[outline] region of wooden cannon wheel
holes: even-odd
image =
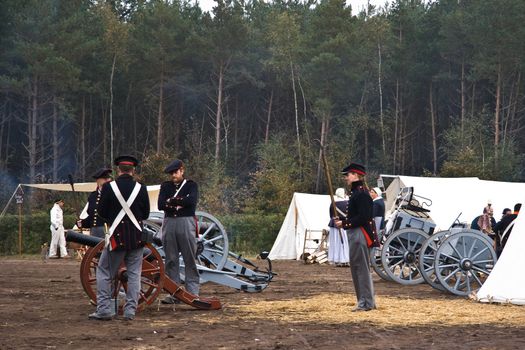
[[[141,290],[138,302],[137,311],[141,311],[145,306],[151,304],[158,296],[162,290],[165,277],[164,264],[162,258],[157,250],[150,244],[145,245],[141,276]],[[82,286],[92,302],[96,304],[96,270],[98,266],[98,261],[106,242],[102,241],[94,247],[87,250],[81,263],[80,270],[80,277]],[[120,265],[117,275],[117,287],[114,293],[113,297],[117,296],[120,290],[127,290],[126,275],[126,269],[124,265]],[[119,305],[119,312],[122,312],[122,305]]]

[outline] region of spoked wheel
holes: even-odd
[[[392,280],[404,285],[413,285],[425,282],[419,270],[418,261],[419,254],[423,243],[429,236],[422,230],[410,228],[405,228],[394,232],[388,237],[383,245],[381,259],[383,267],[386,273]]]
[[[145,306],[150,304],[155,300],[162,290],[164,279],[165,277],[163,260],[158,252],[151,244],[147,244],[144,249],[141,277],[141,288],[137,310],[142,310]],[[80,275],[81,283],[86,293],[93,303],[96,303],[96,271],[101,253],[106,242],[102,241],[95,246],[89,249],[86,253],[82,261],[80,269]],[[117,285],[112,297],[116,297],[120,291],[126,292],[127,288],[127,270],[123,264],[117,272]],[[122,305],[119,306],[119,313],[121,311]]]
[[[382,248],[380,247],[373,247],[370,252],[370,262],[373,269],[381,278],[388,281],[392,281],[392,280],[386,272],[384,268],[383,267],[381,257],[382,252]]]
[[[445,239],[436,251],[435,266],[435,273],[441,285],[448,291],[454,294],[462,296],[466,296],[480,288],[490,273],[497,260],[497,256],[492,246],[492,241],[487,237],[481,234],[465,231],[461,231]]]
[[[442,241],[452,233],[447,230],[445,231],[440,231],[434,234],[425,240],[422,245],[420,254],[419,259],[419,269],[423,278],[429,285],[438,290],[442,291],[446,290],[440,283],[436,276],[434,267],[435,257],[436,252]]]
[[[229,246],[228,237],[226,231],[218,219],[208,213],[197,211],[196,213],[198,232],[198,238],[197,243],[198,249],[198,253],[197,257],[198,263],[212,269],[219,270],[223,270],[224,267],[228,259],[229,251]]]

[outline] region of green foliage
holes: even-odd
[[[251,254],[257,254],[264,250],[270,251],[284,219],[284,215],[278,214],[267,214],[263,215],[257,214],[235,214],[237,215],[220,216],[220,220],[228,234],[230,251],[236,253]]]
[[[51,240],[50,223],[49,213],[43,212],[35,212],[30,215],[24,215],[22,219],[22,252],[25,254],[37,254],[41,252],[41,246],[47,242],[49,246]],[[0,219],[0,255],[7,255],[18,254],[19,250],[18,244],[19,230],[19,217],[16,215],[6,215]],[[64,228],[72,227],[75,222],[75,215],[64,215]]]
[[[251,181],[247,194],[245,211],[251,213],[284,213],[288,206],[294,192],[301,190],[300,173],[300,169],[294,145],[283,134],[279,134],[272,137],[267,144],[260,144],[257,150],[258,166],[256,171],[251,174]]]
[[[444,134],[444,146],[442,150],[446,157],[440,172],[440,176],[456,177],[467,176],[479,177],[483,179],[506,181],[515,181],[522,177],[523,155],[519,155],[516,151],[516,144],[513,139],[509,137],[504,147],[500,146],[497,153],[495,152],[491,133],[490,129],[486,126],[490,116],[488,115],[482,115],[475,118],[470,118],[465,121],[463,131],[460,125],[454,125]]]

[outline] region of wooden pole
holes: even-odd
[[[22,203],[19,203],[18,206],[19,225],[18,239],[19,251],[19,255],[22,255]]]

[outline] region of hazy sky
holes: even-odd
[[[368,0],[346,0],[352,7],[353,13],[356,14],[366,5],[367,1]],[[204,11],[211,11],[212,7],[216,4],[213,0],[199,0],[199,3],[201,7]],[[378,6],[382,6],[387,2],[391,2],[391,0],[369,0],[372,5]]]

